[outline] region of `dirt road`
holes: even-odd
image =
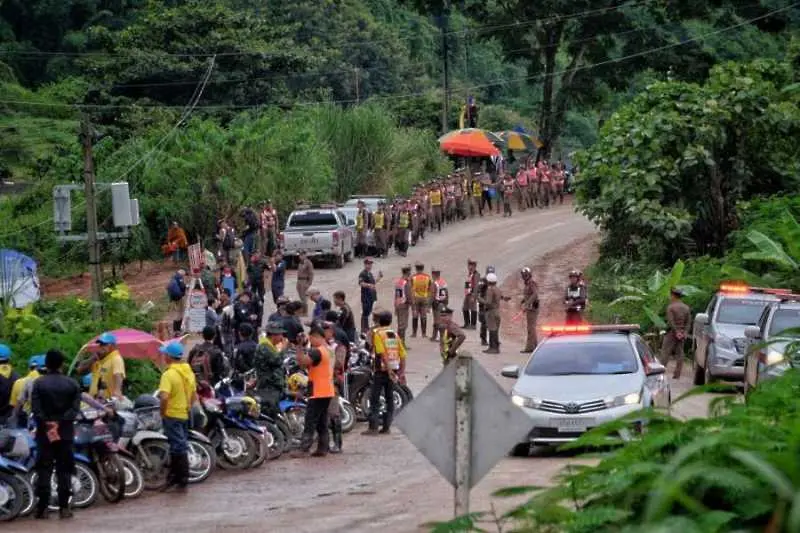
[[[353,532],[381,531],[394,532],[419,531],[420,524],[433,520],[446,520],[452,516],[452,489],[399,432],[383,437],[363,437],[361,425],[345,437],[345,453],[320,460],[280,459],[254,471],[230,474],[217,471],[207,483],[193,487],[187,495],[150,495],[115,506],[101,505],[78,513],[70,528],[79,531],[109,529],[131,533],[156,531],[168,525],[171,532],[231,531],[252,532],[274,531]],[[401,266],[421,259],[427,267],[439,266],[453,293],[452,308],[461,309],[460,290],[468,257],[477,260],[482,273],[487,264],[494,264],[500,277],[515,276],[521,266],[538,264],[545,257],[581,266],[593,253],[593,225],[573,212],[568,205],[551,209],[516,213],[509,219],[493,216],[452,226],[440,235],[432,234],[404,258],[395,256],[375,262],[375,271],[382,270],[385,276],[379,287],[379,304],[390,305],[392,280],[399,275]],[[553,454],[526,459],[504,459],[473,491],[473,511],[488,510],[492,502],[502,510],[514,502],[492,501],[489,495],[500,487],[524,484],[545,485],[567,464],[578,460],[567,456]],[[498,376],[501,366],[522,363],[526,356],[519,354],[519,329],[507,320],[501,355],[482,355],[476,332],[468,332],[467,348],[507,389],[512,383]],[[415,393],[419,393],[441,368],[435,345],[426,339],[410,339],[408,381]],[[356,280],[361,264],[352,264],[341,270],[318,269],[314,285],[329,297],[337,289],[345,290],[356,314],[361,313]],[[560,291],[563,270],[543,267],[541,283],[548,291],[555,286]],[[705,401],[701,399],[683,405],[684,416],[704,416]],[[29,531],[32,526],[27,520],[5,526],[6,531]],[[58,521],[35,524],[37,532],[57,531]],[[516,315],[513,300],[504,316]],[[560,257],[551,253],[573,243]],[[679,383],[675,388],[674,397],[685,389]],[[287,292],[293,292],[293,280],[287,280]],[[503,288],[514,285],[510,279]]]

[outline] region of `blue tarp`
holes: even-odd
[[[9,249],[0,249],[0,297],[10,298],[13,307],[22,307],[39,299],[39,282],[37,274],[37,263],[30,257],[17,251]]]

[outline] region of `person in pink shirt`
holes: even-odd
[[[517,200],[518,208],[521,212],[526,209],[527,200],[528,178],[527,169],[522,165],[519,169],[516,176],[517,186],[515,190],[515,195]]]

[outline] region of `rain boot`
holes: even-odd
[[[432,342],[438,342],[439,331],[438,326],[434,325],[432,329],[432,334],[430,338],[431,343]]]
[[[411,337],[416,339],[417,335],[418,328],[419,322],[419,318],[413,316],[412,321],[412,333]]]
[[[423,315],[420,319],[421,331],[422,337],[427,337],[427,317]]]
[[[189,483],[190,475],[189,459],[187,454],[184,453],[176,456],[178,459],[178,468],[176,474],[176,488],[182,490],[187,488]]]
[[[342,426],[340,418],[335,418],[330,420],[332,435],[332,445],[329,451],[333,454],[337,454],[342,452]]]
[[[497,331],[488,331],[489,341],[489,348],[482,353],[489,354],[499,354],[499,341],[498,343],[499,336]]]
[[[476,329],[478,321],[478,312],[476,311],[471,311],[471,329]]]
[[[463,328],[466,329],[470,329],[471,319],[471,315],[469,311],[462,311],[462,313],[464,324]]]
[[[487,340],[488,336],[488,332],[487,327],[485,321],[481,321],[480,326],[479,334],[481,341],[481,345],[484,346],[488,346],[488,342]]]

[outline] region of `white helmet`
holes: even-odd
[[[486,281],[489,283],[497,283],[498,280],[496,274],[492,273],[490,273],[486,275]]]
[[[521,274],[524,276],[531,275],[531,270],[529,267],[525,267],[521,269]]]

